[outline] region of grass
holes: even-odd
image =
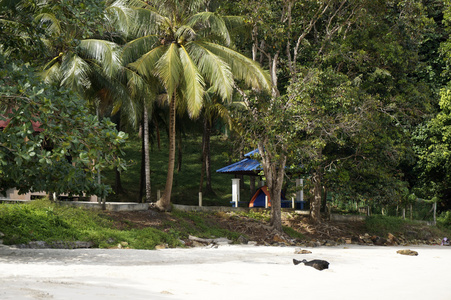
[[[430,236],[451,236],[451,228],[448,228],[439,223],[438,222],[438,226],[429,226],[416,221],[409,220],[405,220],[400,217],[376,215],[366,218],[365,226],[369,234],[372,234],[386,237],[390,233],[397,235],[411,236],[412,238],[421,239],[426,239]]]
[[[61,205],[57,205],[47,200],[36,200],[27,204],[0,204],[0,227],[4,235],[3,239],[5,244],[25,244],[31,241],[43,241],[51,243],[58,241],[74,242],[77,241],[89,241],[93,243],[94,247],[100,247],[102,248],[113,247],[122,242],[126,242],[131,248],[140,249],[152,249],[159,244],[167,244],[172,247],[180,246],[180,242],[176,234],[163,232],[153,228],[123,230],[115,229],[111,220],[95,211]]]

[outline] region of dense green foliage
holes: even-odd
[[[46,123],[46,117],[39,120],[49,133],[54,132],[52,146],[60,145],[60,151],[38,153],[30,144],[43,142],[43,135],[29,134],[31,124],[7,128],[23,131],[7,141],[16,145],[1,146],[0,172],[12,174],[2,179],[3,187],[15,185],[25,191],[34,182],[34,188],[58,192],[85,191],[105,195],[108,189],[96,187],[87,172],[70,171],[64,158],[69,153],[83,165],[84,171],[100,170],[117,156],[108,143],[121,144],[123,136],[114,131],[110,122],[100,123],[85,110],[76,110],[75,106],[88,108],[100,115],[115,114],[121,107],[121,114],[116,116],[117,124],[134,135],[141,120],[152,129],[143,135],[160,140],[160,132],[167,131],[170,137],[169,167],[167,182],[172,184],[176,145],[183,149],[183,129],[190,129],[189,139],[201,135],[199,120],[184,117],[204,116],[203,148],[199,168],[204,171],[210,164],[206,143],[211,131],[220,134],[224,132],[222,121],[209,112],[221,100],[233,100],[239,109],[220,114],[232,125],[234,148],[225,150],[230,157],[238,158],[240,152],[258,147],[270,193],[277,196],[289,180],[302,175],[306,180],[306,196],[310,199],[313,216],[318,217],[327,195],[344,205],[361,202],[358,206],[398,207],[409,205],[411,197],[437,201],[440,214],[451,207],[451,195],[449,181],[450,164],[448,139],[449,113],[451,2],[434,0],[328,1],[285,0],[181,1],[65,1],[0,0],[0,52],[14,63],[2,66],[9,75],[13,65],[17,67],[18,80],[7,79],[0,82],[0,98],[9,93],[19,96],[23,90],[28,98],[59,100],[71,98],[74,102],[61,101],[61,109],[74,122],[79,122],[75,115],[84,114],[86,130],[68,144],[64,138],[67,127]],[[39,115],[31,103],[22,114],[15,113],[18,124],[26,124],[25,118],[37,119],[55,110],[42,101]],[[47,176],[38,177],[31,166],[37,161],[48,168],[62,181]],[[268,79],[257,63],[270,73],[271,94],[259,94],[256,89],[267,89]],[[24,75],[36,70],[43,71],[46,84]],[[105,155],[100,149],[108,149],[104,162],[96,166],[88,165],[95,157]],[[141,147],[135,141],[128,144],[139,162]],[[190,178],[190,192],[203,179],[203,173]],[[157,172],[164,167],[151,159],[150,168]],[[54,86],[46,86],[50,82],[65,86],[78,96]],[[280,211],[273,211],[277,224],[281,228]],[[21,178],[17,166],[31,170]],[[97,148],[84,147],[82,142],[99,143]],[[224,194],[223,183],[212,189]],[[107,131],[94,133],[101,123]],[[289,178],[283,171],[286,165],[290,167]],[[179,150],[186,156],[197,152]],[[226,202],[212,198],[210,204]],[[153,185],[162,190],[159,179]],[[28,63],[37,69],[21,67]],[[179,126],[175,128],[175,110]],[[143,177],[142,172],[132,178]]]
[[[125,142],[126,134],[115,129],[115,125],[106,119],[101,122],[86,109],[85,102],[72,92],[68,90],[45,84],[36,76],[34,69],[22,65],[6,64],[4,58],[0,55],[0,108],[3,114],[0,118],[4,121],[8,119],[9,123],[0,133],[0,192],[14,187],[23,193],[30,191],[43,191],[60,194],[81,194],[106,196],[111,188],[103,184],[99,184],[95,176],[97,172],[106,168],[121,168],[126,165],[121,159],[121,145]]]

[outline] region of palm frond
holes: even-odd
[[[225,100],[230,100],[232,96],[234,83],[232,73],[230,67],[223,59],[207,49],[201,44],[194,42],[189,44],[189,52],[198,66],[200,71],[203,76],[209,83],[214,92],[218,94]]]
[[[136,71],[147,79],[154,77],[154,72],[156,64],[165,53],[167,49],[164,45],[154,48],[143,55],[139,59],[134,62],[127,65],[132,69]]]
[[[189,26],[183,25],[178,28],[175,34],[176,38],[178,43],[181,44],[187,41],[191,41],[195,38],[196,34],[194,30],[194,29]]]
[[[133,40],[128,43],[123,47],[122,56],[122,60],[125,65],[135,61],[146,53],[151,49],[155,48],[161,45],[159,38],[159,36],[155,35],[145,35],[147,36],[140,37]]]
[[[183,74],[185,85],[185,99],[186,97],[188,111],[191,117],[197,117],[202,107],[204,91],[204,82],[202,77],[195,63],[191,58],[189,54],[185,48],[182,45],[179,50],[181,62],[183,65]]]
[[[51,13],[40,13],[35,17],[35,21],[41,24],[41,26],[44,25],[45,30],[51,35],[60,35],[62,31],[62,29],[59,21],[55,15]]]
[[[134,22],[133,23],[134,18],[133,17],[135,13],[133,8],[127,5],[126,1],[118,0],[119,1],[114,1],[111,5],[107,6],[106,11],[106,18],[113,28],[115,28],[126,36],[128,35],[131,27],[133,26]]]
[[[223,18],[216,14],[212,12],[201,12],[194,15],[188,20],[187,25],[196,28],[203,28],[203,30],[208,32],[208,34],[212,34],[221,37],[226,45],[230,45],[231,40],[230,36],[229,31]]]
[[[73,53],[70,53],[63,56],[61,65],[60,70],[62,79],[61,84],[78,91],[80,91],[86,88],[89,88],[90,84],[88,75],[89,71],[89,65],[81,58],[77,55]]]
[[[149,80],[145,78],[136,72],[136,71],[129,68],[124,68],[125,78],[127,87],[131,96],[132,100],[135,99],[145,97],[150,94],[153,97],[156,91],[149,88]]]
[[[227,63],[228,63],[235,78],[242,80],[248,85],[255,89],[259,90],[263,90],[270,91],[271,85],[269,74],[261,68],[259,64],[251,59],[229,48],[216,44],[209,42],[201,41],[196,43],[207,49],[216,55],[220,57]]]
[[[157,62],[153,74],[158,77],[164,86],[168,94],[169,99],[171,99],[176,90],[179,85],[183,72],[183,65],[180,59],[178,48],[177,44],[172,43],[168,46],[167,50],[160,58]]]
[[[60,68],[61,66],[59,62],[55,60],[51,65],[48,64],[40,74],[40,75],[44,80],[47,84],[48,83],[60,82],[62,78],[61,77]],[[59,55],[58,57],[55,58],[59,58]]]
[[[80,41],[79,47],[88,56],[93,58],[98,61],[102,66],[104,71],[108,76],[112,76],[119,70],[122,65],[121,61],[120,48],[117,44],[105,40],[89,39]]]
[[[139,37],[149,35],[157,34],[161,26],[167,19],[157,11],[150,8],[139,8],[134,10],[133,11],[133,23],[129,30],[130,35],[134,37]]]

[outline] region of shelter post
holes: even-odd
[[[296,195],[296,200],[299,201],[304,201],[303,181],[303,179],[299,178],[297,179],[296,180],[296,186],[297,190]]]
[[[236,178],[232,179],[232,201],[235,202],[235,207],[239,207],[238,206],[240,199],[240,180],[239,178]]]

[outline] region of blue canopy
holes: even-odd
[[[245,154],[245,158],[242,160],[238,162],[234,163],[230,165],[217,170],[216,172],[221,173],[235,174],[244,175],[257,175],[262,169],[260,162],[256,160],[249,158],[253,155],[258,153],[258,149],[256,149],[252,151]]]

